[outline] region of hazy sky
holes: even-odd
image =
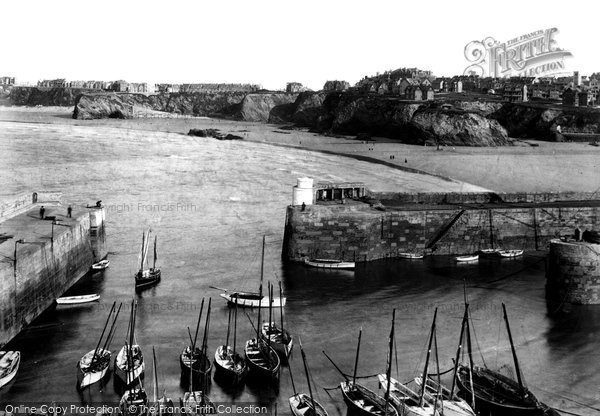
[[[556,38],[558,46],[574,53],[566,62],[566,69],[589,73],[600,70],[600,56],[595,28],[600,5],[581,1],[438,1],[345,1],[309,0],[297,1],[227,0],[215,1],[193,0],[146,1],[130,0],[3,0],[0,4],[0,75],[10,75],[24,81],[62,77],[72,80],[124,80],[143,82],[252,82],[273,89],[284,88],[286,81],[297,81],[318,90],[327,79],[343,79],[354,83],[365,75],[405,66],[413,66],[433,70],[436,75],[449,75],[462,73],[467,64],[463,54],[466,43],[490,36],[503,41],[540,29],[557,27],[559,32]]]

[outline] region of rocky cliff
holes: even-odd
[[[10,104],[20,106],[73,106],[78,96],[83,93],[90,93],[92,90],[73,88],[49,88],[27,87],[12,87],[9,95]]]
[[[151,95],[120,93],[84,94],[76,101],[73,117],[79,119],[122,118],[133,118],[156,111],[198,116],[224,117],[249,121],[269,121],[271,112],[278,107],[293,103],[297,96],[296,94],[273,93],[259,94],[249,94],[242,92],[224,92],[220,93],[176,93]]]
[[[344,92],[326,93],[301,93],[295,103],[295,107],[288,120],[298,124],[311,127],[320,132],[351,134],[367,133],[371,135],[387,137],[409,143],[421,144],[425,142],[456,145],[491,146],[508,144],[509,140],[505,130],[498,122],[485,116],[497,109],[478,105],[465,109],[443,110],[431,102],[412,102],[395,98],[370,95],[361,95]]]

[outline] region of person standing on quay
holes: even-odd
[[[40,215],[40,218],[43,220],[44,219],[45,209],[43,205],[42,205],[39,211]]]
[[[72,217],[72,208],[70,204],[67,209],[67,217],[70,218]]]

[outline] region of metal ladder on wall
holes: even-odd
[[[437,242],[441,240],[464,213],[467,210],[461,209],[436,231],[426,244],[426,249],[433,249]]]

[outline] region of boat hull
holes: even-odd
[[[99,262],[92,265],[91,268],[96,271],[103,270],[109,267],[110,263],[110,261],[108,260],[103,260]]]
[[[423,406],[419,406],[419,395],[406,386],[400,383],[392,377],[391,379],[390,394],[390,400],[395,409],[403,416],[438,416],[435,407],[426,402],[425,402]],[[383,374],[378,375],[378,380],[381,388],[385,391],[387,391],[387,376]]]
[[[526,397],[524,400],[517,392],[519,387],[516,382],[500,374],[484,368],[478,367],[474,367],[473,372],[473,383],[475,386],[475,402],[478,412],[495,416],[531,416],[544,415],[547,408],[537,401],[532,393],[526,390]],[[469,367],[460,365],[458,373],[457,384],[461,397],[466,400],[470,400],[472,396],[472,390],[470,386],[470,371]]]
[[[450,391],[430,378],[428,378],[427,381],[425,396],[430,404],[440,403],[443,410],[443,414],[446,416],[475,416],[474,412],[467,402],[459,397],[455,394],[453,398],[450,398]],[[422,387],[422,377],[418,377],[413,380],[417,386]],[[441,397],[435,397],[439,393]]]
[[[161,279],[161,269],[149,269],[142,272],[138,272],[135,276],[135,286],[136,290],[139,290],[151,287],[159,283]]]
[[[134,357],[134,362],[133,369],[130,369],[127,362],[126,349],[124,345],[115,358],[115,363],[114,368],[115,374],[126,387],[133,385],[137,382],[137,380],[143,377],[145,365],[140,347],[137,345],[133,345]]]
[[[0,389],[14,379],[18,371],[20,363],[21,356],[19,351],[0,351],[0,361],[2,364],[6,364],[5,370],[0,371]]]
[[[310,396],[300,393],[289,398],[290,409],[293,415],[298,416],[306,416],[307,412],[311,412],[312,410],[311,416],[328,416],[328,414],[321,404],[319,404],[315,399],[314,404],[314,410]]]
[[[355,268],[355,262],[349,262],[333,260],[314,259],[314,260],[305,259],[305,264],[310,267],[325,269],[334,269],[347,270],[351,270]]]
[[[217,414],[216,407],[212,402],[208,396],[208,395],[201,391],[194,391],[190,392],[186,392],[183,399],[182,404],[183,411],[189,416],[200,415],[213,414]]]
[[[233,292],[229,293],[224,293],[219,295],[228,302],[228,305],[232,306],[256,308],[260,307],[263,308],[269,308],[269,300],[267,296],[264,296],[260,299],[258,295],[251,295],[245,296],[242,294],[236,297],[235,294],[240,292]],[[285,306],[286,302],[286,298],[273,298],[272,308],[277,308]]]
[[[340,385],[345,403],[346,403],[349,412],[355,415],[366,416],[380,416],[386,413],[386,400],[378,395],[374,392],[361,385],[348,382],[342,382]],[[387,403],[387,416],[398,416],[398,411],[391,403]]]
[[[74,296],[66,297],[61,297],[56,299],[56,303],[59,305],[65,305],[80,304],[94,302],[100,300],[100,295],[96,294],[91,295]]]
[[[232,347],[220,345],[215,352],[214,362],[215,368],[215,379],[218,379],[226,381],[231,384],[236,385],[241,384],[247,375],[249,370],[246,360],[238,353],[233,354]]]
[[[212,371],[212,365],[209,359],[197,348],[194,356],[192,366],[192,380],[193,386],[203,389],[206,389],[210,382]],[[180,355],[181,379],[185,386],[189,387],[190,377],[190,347],[186,347]]]
[[[454,258],[455,261],[459,263],[471,262],[475,262],[478,261],[479,257],[479,255],[474,255],[470,256],[459,256]]]
[[[284,330],[284,333],[279,329],[275,323],[271,323],[271,332],[269,332],[269,326],[268,321],[262,324],[261,333],[261,337],[265,343],[270,339],[270,346],[277,354],[283,362],[287,362],[289,356],[293,347],[293,340],[290,334]]]
[[[120,401],[119,405],[121,412],[121,416],[141,416],[147,414],[148,406],[148,400],[146,392],[141,388],[137,388],[125,391]]]
[[[78,363],[78,378],[79,388],[83,389],[103,379],[106,375],[110,366],[111,352],[100,348],[96,353],[97,357],[96,364],[93,369],[91,366],[95,350],[91,350],[82,357]]]
[[[424,258],[424,255],[420,254],[410,253],[398,253],[396,257],[398,258],[411,260],[422,259]]]
[[[245,349],[245,354],[249,369],[249,376],[255,379],[273,382],[278,382],[280,374],[280,358],[272,348],[266,349],[269,347],[262,342],[257,343],[256,339],[251,339],[246,342]],[[268,361],[266,358],[268,352]]]

